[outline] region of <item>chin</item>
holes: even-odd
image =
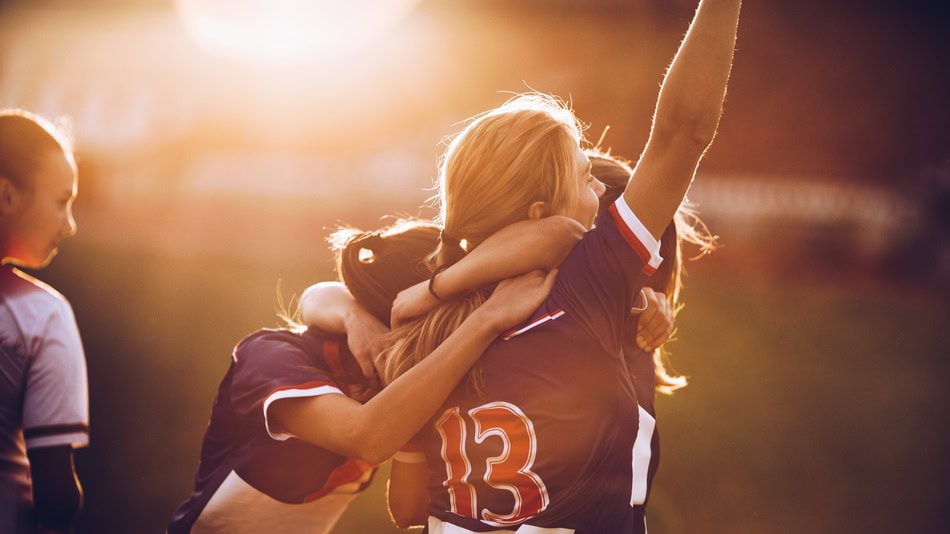
[[[59,249],[53,249],[50,253],[43,258],[34,261],[28,262],[24,262],[23,266],[30,269],[42,269],[48,266],[56,255]]]

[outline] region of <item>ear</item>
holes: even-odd
[[[19,200],[20,192],[14,183],[4,176],[0,176],[0,214],[5,215],[11,213],[14,209]]]
[[[548,216],[548,209],[547,204],[543,201],[534,201],[528,208],[528,212],[527,215],[530,220],[540,219]]]

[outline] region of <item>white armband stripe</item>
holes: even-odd
[[[268,408],[274,401],[289,398],[314,397],[329,394],[338,394],[343,395],[343,392],[335,386],[325,385],[315,387],[302,389],[285,389],[277,391],[266,397],[263,403],[263,412],[266,431],[271,438],[280,441],[284,441],[292,437],[298,437],[293,434],[288,432],[279,432],[272,430],[270,421],[268,417]]]

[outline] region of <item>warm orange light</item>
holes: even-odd
[[[419,0],[272,0],[265,2],[257,0],[175,0],[177,11],[186,30],[199,45],[212,52],[243,60],[272,61],[293,61],[323,59],[339,59],[379,37],[415,7]]]

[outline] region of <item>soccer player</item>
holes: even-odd
[[[391,247],[371,234],[356,234],[358,238],[346,240],[353,245],[342,248],[341,264],[355,264],[361,253],[370,252],[369,259],[360,269],[340,269],[355,297],[343,298],[324,283],[316,284],[303,293],[300,304],[301,322],[325,331],[348,335],[347,342],[353,352],[366,351],[369,365],[381,368],[386,375],[386,362],[374,357],[383,351],[380,336],[388,327],[373,317],[386,317],[395,299],[404,307],[395,314],[422,313],[438,304],[425,281],[396,295],[375,278],[387,279],[399,272],[417,277],[426,271],[423,265],[426,251],[434,250],[438,243],[438,233],[418,234],[409,251],[402,251],[408,264],[395,270],[390,260],[374,261],[379,254],[393,254]],[[475,289],[527,270],[552,268],[566,256],[582,234],[582,227],[569,218],[556,216],[551,218],[515,223],[496,233],[443,274],[442,287],[448,291],[449,281],[455,284],[454,292]],[[660,361],[657,366],[649,356],[668,339],[673,329],[673,309],[663,294],[669,286],[654,282],[654,288],[644,288],[640,307],[632,311],[639,319],[631,325],[630,355],[638,371],[649,372],[649,377],[637,377],[636,384],[647,383],[651,389],[649,398],[652,406],[652,389],[657,381],[668,387],[673,382]],[[424,491],[401,492],[408,484],[397,480],[389,502],[393,518],[399,526],[408,526],[424,512],[428,501]],[[629,168],[616,160],[603,157],[598,165],[604,171],[616,199],[629,177]],[[392,471],[399,477],[412,476],[422,461],[413,442],[393,458]],[[409,275],[397,286],[407,285],[412,280]],[[686,380],[682,377],[675,377],[678,385]],[[335,235],[347,237],[346,230]]]
[[[591,175],[591,160],[581,148],[582,134],[575,117],[555,99],[541,95],[520,96],[472,121],[448,146],[440,171],[442,239],[435,260],[431,289],[441,298],[439,275],[496,231],[512,222],[558,214],[570,216],[589,230],[562,264],[552,293],[526,324],[491,345],[475,366],[474,377],[456,389],[421,435],[429,475],[428,531],[433,534],[503,530],[525,532],[646,532],[644,505],[648,480],[654,419],[648,411],[632,401],[623,349],[629,314],[646,280],[660,266],[659,240],[683,200],[699,162],[717,131],[733,56],[740,0],[702,0],[685,38],[667,72],[659,94],[650,137],[620,198],[594,222],[603,185]],[[425,316],[395,329],[386,364],[399,371],[437,345],[484,295],[477,293],[448,301]]]
[[[0,532],[15,534],[70,530],[82,507],[82,490],[74,468],[73,448],[87,445],[89,416],[86,366],[82,344],[71,306],[63,296],[49,286],[13,266],[39,270],[48,265],[56,253],[61,240],[75,234],[76,226],[71,209],[77,193],[76,163],[65,134],[41,117],[22,110],[9,109],[0,111],[0,253],[3,265],[0,269]]]
[[[246,337],[234,348],[231,365],[220,385],[202,448],[193,494],[175,511],[167,532],[329,532],[349,502],[368,485],[377,465],[390,457],[419,430],[486,347],[499,334],[528,316],[550,291],[554,274],[535,271],[501,283],[491,297],[422,363],[376,394],[377,389],[348,349],[347,338],[312,328],[263,329]],[[391,299],[400,290],[425,277],[427,273],[413,269],[430,250],[439,230],[430,224],[407,223],[386,231],[350,236],[340,254],[339,273],[365,305],[357,309],[343,286],[325,283],[316,290],[333,294],[340,322],[348,323],[347,314],[367,314],[363,309],[383,309],[373,321],[388,322]],[[371,258],[360,258],[359,251],[369,250]],[[416,253],[418,243],[425,243],[425,249]],[[352,324],[368,322],[365,318],[356,318]],[[362,274],[364,270],[375,273],[371,278]]]
[[[664,344],[673,332],[675,316],[680,306],[683,242],[691,243],[707,254],[715,247],[715,239],[689,205],[684,202],[664,232],[660,242],[660,253],[665,260],[647,282],[627,324],[623,342],[623,374],[630,376],[624,383],[630,402],[636,404],[655,419],[655,391],[670,393],[686,385],[686,377],[673,375],[667,368]],[[526,221],[514,224],[493,235],[482,245],[440,274],[440,292],[446,297],[475,289],[487,272],[497,276],[509,276],[526,267],[547,267],[530,263],[530,257],[545,249],[548,256],[567,255],[569,248],[556,254],[555,247],[573,247],[572,241],[550,242],[544,231],[559,231],[550,224],[530,226]],[[391,513],[398,525],[405,527],[425,521],[428,499],[424,485],[429,473],[421,463],[424,457],[406,452],[393,462],[389,501]],[[633,171],[625,160],[589,149],[593,175],[606,186],[606,191],[600,199],[600,211],[605,211],[623,192]],[[393,314],[409,319],[440,304],[430,292],[426,281],[399,293],[395,300]],[[643,453],[649,460],[645,499],[641,509],[645,506],[659,459],[659,436],[655,429],[652,436],[645,435],[640,446],[649,446],[649,454]],[[515,247],[483,253],[485,248],[494,246],[498,241],[512,243]],[[521,233],[530,228],[535,232],[528,240],[534,247],[521,246],[517,241],[526,239]],[[317,304],[305,298],[305,303],[316,309]],[[502,266],[485,264],[498,261]],[[418,448],[413,443],[407,450]]]

